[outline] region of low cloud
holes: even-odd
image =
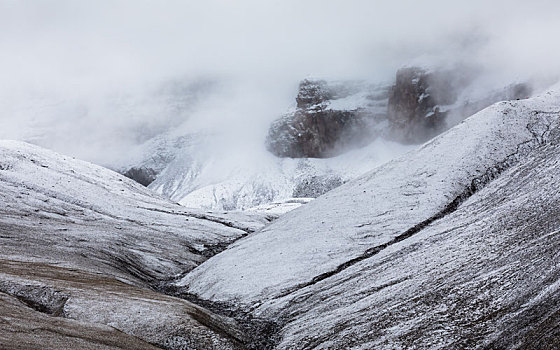
[[[13,0],[0,0],[0,71],[3,81],[0,91],[0,137],[30,140],[69,154],[104,164],[119,163],[134,146],[153,134],[181,126],[187,121],[190,128],[214,129],[239,143],[264,137],[268,123],[292,104],[298,81],[308,76],[339,79],[391,80],[399,66],[415,64],[437,66],[461,63],[477,67],[490,86],[531,79],[548,82],[558,78],[560,51],[556,42],[560,29],[558,1],[483,1],[457,2],[436,0],[418,1],[313,0],[171,1],[82,1],[62,0],[25,2]]]

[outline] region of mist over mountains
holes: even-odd
[[[488,1],[244,0],[238,1],[60,0],[31,2],[0,0],[0,313],[0,349],[47,350],[99,349],[238,350],[351,349],[560,349],[560,65],[558,1]]]
[[[299,81],[308,76],[325,79],[391,82],[397,70],[406,65],[441,67],[468,64],[483,77],[478,84],[486,89],[528,80],[547,81],[557,76],[559,54],[553,44],[559,26],[554,15],[560,6],[554,1],[523,2],[519,1],[470,2],[466,3],[439,1],[414,2],[340,1],[273,2],[245,1],[234,3],[215,0],[199,4],[171,0],[163,6],[149,2],[78,2],[26,3],[5,0],[1,3],[0,68],[4,81],[0,104],[1,137],[28,140],[77,157],[113,167],[123,162],[119,155],[132,153],[147,135],[182,125],[187,130],[202,128],[226,137],[246,152],[256,147],[244,144],[263,141],[270,122],[290,106]],[[196,94],[197,102],[186,100],[188,94]],[[226,152],[216,140],[217,151]]]

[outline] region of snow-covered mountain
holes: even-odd
[[[87,348],[95,349],[134,348],[160,348],[231,349],[251,341],[240,331],[254,322],[241,326],[229,317],[222,317],[191,303],[156,292],[160,285],[181,276],[234,241],[262,227],[269,221],[257,213],[218,213],[185,208],[162,197],[131,180],[105,168],[68,157],[25,143],[13,141],[0,141],[0,316],[0,348],[7,349],[21,343],[21,349],[64,349]]]
[[[365,147],[334,158],[324,159],[296,159],[275,157],[264,149],[254,150],[247,154],[238,154],[215,152],[197,152],[196,148],[184,149],[161,173],[148,187],[187,207],[196,207],[219,210],[245,209],[280,200],[286,200],[293,197],[316,197],[341,184],[362,174],[370,169],[391,159],[397,154],[402,154],[413,147],[380,139]]]
[[[190,274],[187,280],[194,281],[190,288],[205,297],[218,297],[217,290],[223,290],[226,295],[240,295],[247,298],[249,305],[256,298],[270,297],[310,280],[366,253],[373,247],[382,246],[396,239],[404,232],[420,223],[432,221],[452,206],[456,206],[536,147],[546,141],[558,118],[555,113],[560,105],[560,99],[545,95],[528,101],[502,102],[481,112],[446,133],[415,150],[323,195],[300,209],[285,215],[262,231],[236,244],[226,252],[208,262],[201,268]],[[239,280],[237,275],[221,268],[231,267],[234,260],[237,272],[252,277],[247,280]],[[205,268],[211,271],[207,286],[203,277]],[[267,255],[256,254],[266,247]],[[280,238],[287,245],[277,244]],[[276,271],[279,266],[288,268]],[[314,252],[309,260],[309,250]]]
[[[178,285],[204,299],[225,303],[277,322],[280,326],[278,349],[345,348],[420,348],[424,349],[473,348],[545,348],[558,343],[556,335],[546,331],[557,324],[558,280],[559,217],[560,95],[556,90],[525,101],[502,102],[484,110],[416,150],[343,185],[308,204],[285,215],[264,229],[236,243],[193,270]]]
[[[527,100],[502,102],[485,109],[427,143],[332,190],[282,216],[281,204],[244,212],[209,212],[198,209],[187,209],[110,170],[20,142],[0,141],[0,348],[47,349],[342,349],[448,348],[523,349],[556,348],[558,323],[560,200],[558,185],[560,157],[560,85],[550,91]],[[260,214],[268,209],[277,210],[272,215]],[[283,203],[298,205],[308,201]]]
[[[42,253],[48,254],[48,261],[52,262],[54,248],[66,261],[71,260],[78,264],[83,258],[82,251],[97,246],[101,251],[89,256],[84,266],[100,268],[95,261],[101,259],[105,265],[108,258],[115,257],[114,265],[118,267],[120,255],[125,253],[130,262],[136,261],[138,275],[155,279],[181,273],[199,264],[216,245],[235,240],[261,227],[266,221],[257,215],[213,213],[195,209],[188,209],[169,201],[138,184],[105,168],[77,160],[24,143],[12,141],[1,141],[0,146],[0,175],[2,190],[2,223],[37,233],[35,241],[28,241],[22,246],[16,239],[3,246],[2,257],[20,256],[29,248],[40,261]],[[181,247],[176,256],[170,250],[165,261],[155,257],[169,246]],[[37,248],[43,245],[54,246],[47,252]],[[46,236],[39,233],[47,228],[53,232]],[[65,226],[59,229],[57,225],[61,220]],[[72,217],[71,225],[67,224],[68,217]],[[123,236],[127,238],[119,244]]]
[[[482,83],[467,79],[464,69],[447,71],[406,68],[397,72],[395,82],[383,84],[363,81],[330,81],[306,79],[300,83],[295,106],[270,126],[265,144],[254,140],[243,147],[244,142],[237,140],[226,142],[209,130],[205,132],[189,133],[188,128],[159,135],[143,145],[144,158],[121,168],[121,172],[145,184],[160,194],[186,206],[218,210],[240,210],[292,198],[316,197],[412,149],[418,144],[451,127],[472,114],[497,101],[525,98],[531,94],[530,87],[525,84],[514,84],[499,88],[481,87]]]

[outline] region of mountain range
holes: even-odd
[[[17,349],[552,349],[560,347],[559,323],[560,173],[560,85],[526,99],[529,90],[515,86],[513,99],[496,103],[470,116],[456,114],[458,100],[447,104],[432,102],[408,115],[407,123],[398,122],[404,115],[398,88],[380,89],[387,92],[387,116],[375,115],[382,122],[371,129],[379,133],[365,146],[359,142],[331,155],[279,158],[267,152],[256,169],[240,169],[237,177],[225,172],[212,182],[208,176],[216,169],[236,169],[237,158],[224,168],[214,158],[184,151],[205,140],[203,134],[184,136],[179,143],[163,137],[149,144],[173,153],[170,159],[158,152],[166,165],[153,169],[155,178],[148,188],[112,170],[19,141],[0,141],[0,348]],[[303,115],[316,120],[340,100],[359,93],[305,103],[283,117],[284,126]],[[433,139],[429,133],[418,135],[414,130],[429,130],[433,124],[418,119],[438,116],[447,122]],[[338,149],[317,135],[324,147],[308,149]],[[401,149],[383,158],[383,147]],[[287,138],[286,142],[305,142],[311,139]],[[420,79],[409,82],[424,91]],[[359,109],[342,108],[342,116]]]

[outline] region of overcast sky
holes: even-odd
[[[152,119],[149,125],[178,122],[162,101],[152,96],[165,81],[190,82],[201,79],[219,82],[212,98],[200,105],[210,109],[201,115],[210,123],[219,125],[224,117],[232,123],[255,123],[261,128],[292,102],[299,79],[309,76],[348,79],[390,80],[400,66],[419,63],[430,65],[447,64],[461,61],[482,66],[495,80],[510,81],[558,74],[560,52],[557,43],[560,32],[560,0],[517,1],[370,0],[226,0],[178,1],[0,0],[0,138],[30,138],[40,124],[43,142],[59,150],[100,162],[104,143],[115,142],[115,150],[134,141],[137,136],[123,132],[131,122],[136,129]],[[125,113],[119,108],[111,109],[105,100],[123,93],[127,96]],[[108,140],[120,136],[121,141]]]

